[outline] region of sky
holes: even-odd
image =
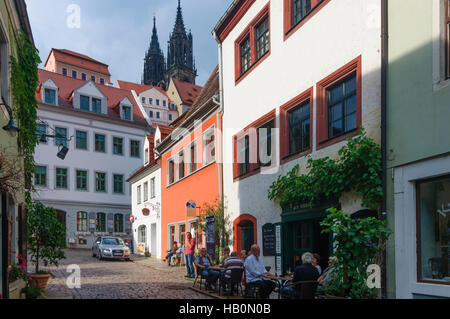
[[[51,48],[66,49],[84,54],[109,65],[109,69],[112,76],[111,81],[115,84],[117,80],[122,80],[140,83],[141,79],[145,55],[150,43],[153,25],[153,16],[155,15],[160,45],[165,55],[167,50],[167,42],[174,26],[178,0],[133,0],[129,1],[114,0],[26,0],[27,8],[35,43],[43,62],[40,66],[42,69]],[[181,0],[184,22],[187,31],[191,30],[194,41],[194,55],[198,72],[197,84],[203,86],[218,62],[217,44],[211,33],[214,27],[230,5],[233,0]],[[80,13],[80,19],[76,19],[76,11],[72,5],[77,5]]]

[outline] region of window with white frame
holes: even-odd
[[[178,180],[179,180],[185,177],[185,158],[184,151],[182,151],[178,153]]]
[[[151,198],[155,198],[156,194],[155,193],[155,178],[152,178],[150,181],[150,196]]]
[[[203,157],[204,165],[207,165],[215,161],[215,130],[214,126],[204,132],[203,137]]]

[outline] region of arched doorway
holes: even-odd
[[[61,222],[66,228],[66,212],[61,210],[56,210],[57,216],[58,221]],[[66,232],[66,238],[67,236],[67,230]]]
[[[240,253],[243,249],[249,252],[252,245],[257,243],[257,223],[256,218],[248,214],[239,216],[233,223],[234,245],[234,250]]]

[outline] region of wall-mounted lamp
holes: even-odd
[[[2,101],[3,101],[0,105],[3,105],[7,111],[9,115],[9,120],[8,124],[3,127],[4,130],[8,132],[13,136],[14,136],[21,130],[16,125],[14,122],[13,115],[13,111],[11,107],[6,103],[4,98],[2,95]]]
[[[46,134],[40,134],[39,141],[41,143],[45,143],[47,142],[47,138],[52,138],[61,140],[63,139],[68,142],[72,140],[73,135],[70,138],[60,135],[55,132],[56,133],[52,135]],[[69,151],[69,149],[67,146],[63,145],[59,144],[61,145],[58,145],[58,153],[55,155],[62,160],[64,160],[66,156]],[[45,125],[54,131],[47,123],[39,119],[39,123]]]

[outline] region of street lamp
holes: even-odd
[[[3,101],[0,105],[3,105],[7,111],[9,115],[9,120],[8,124],[3,127],[4,130],[8,132],[13,136],[14,136],[20,131],[19,126],[18,128],[14,122],[12,108],[6,103],[4,98],[2,95],[2,101]]]

